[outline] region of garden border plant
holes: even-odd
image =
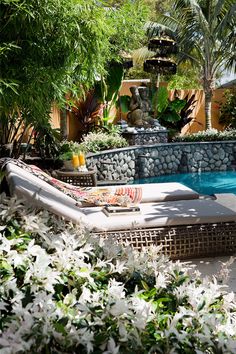
[[[93,237],[86,232],[82,225],[75,226],[55,217],[47,212],[31,209],[15,199],[7,199],[1,194],[0,259],[1,263],[0,310],[0,351],[10,354],[19,352],[30,353],[69,353],[77,351],[81,353],[126,354],[168,353],[194,354],[217,353],[236,353],[236,309],[235,294],[226,292],[215,280],[203,279],[187,264],[170,261],[158,252],[160,248],[152,247],[139,253],[115,244],[111,241]]]
[[[209,129],[205,131],[201,131],[187,135],[181,136],[176,136],[173,138],[173,142],[202,142],[221,141],[236,140],[236,129],[230,129],[223,131],[219,131],[216,129]]]
[[[71,152],[75,152],[82,151],[86,153],[90,152],[94,153],[105,150],[120,148],[127,147],[128,145],[127,140],[120,135],[119,132],[114,129],[114,131],[107,132],[100,130],[93,132],[88,133],[87,135],[83,137],[83,142],[79,143],[71,141],[62,141],[60,149],[61,153]]]

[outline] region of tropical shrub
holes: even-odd
[[[102,76],[100,81],[96,85],[96,93],[98,93],[99,98],[102,105],[102,116],[100,120],[100,125],[103,127],[107,127],[110,121],[112,123],[115,117],[114,114],[112,117],[111,111],[115,106],[118,100],[119,90],[121,86],[124,72],[123,65],[120,63],[115,62],[111,62],[107,69],[107,73],[106,78]]]
[[[236,23],[235,10],[235,0],[222,0],[218,2],[217,0],[200,1],[177,0],[173,2],[169,12],[164,11],[162,17],[157,19],[158,23],[152,23],[149,27],[152,38],[164,28],[165,32],[168,30],[175,34],[177,43],[179,44],[179,61],[188,61],[192,63],[192,68],[196,67],[198,72],[201,73],[200,77],[205,95],[205,105],[206,129],[212,128],[211,115],[211,104],[217,78],[222,71],[231,69],[235,71],[235,37],[233,29]]]
[[[123,138],[118,132],[110,133],[101,132],[97,131],[99,132],[91,132],[83,138],[83,142],[80,145],[81,150],[85,151],[86,152],[97,152],[103,150],[107,150],[115,148],[119,148],[126,147],[128,144],[125,138]]]
[[[195,106],[196,101],[195,99],[195,95],[187,95],[182,99],[178,98],[178,93],[176,90],[175,92],[173,101],[168,98],[168,91],[166,87],[159,87],[157,92],[153,97],[153,104],[155,111],[156,109],[156,114],[157,118],[161,125],[165,126],[169,131],[169,135],[172,140],[176,133],[181,132],[181,129],[187,124],[193,120],[193,118],[191,115]]]
[[[78,142],[63,140],[60,144],[60,153],[72,152],[77,153],[79,150],[80,144]]]
[[[0,272],[1,276],[0,297],[0,352],[9,354],[22,353],[62,353],[132,354],[165,353],[197,354],[216,353],[236,353],[236,305],[234,293],[227,293],[224,286],[217,284],[216,279],[202,278],[187,264],[178,261],[174,263],[159,253],[160,248],[154,246],[140,252],[132,251],[129,246],[123,247],[108,239],[104,240],[88,234],[81,225],[75,226],[56,217],[43,210],[30,209],[15,199],[7,199],[0,194]]]
[[[32,132],[34,141],[33,146],[35,153],[35,154],[39,155],[42,159],[49,158],[57,158],[57,157],[59,153],[60,139],[61,141],[59,129],[56,129],[52,128],[49,122],[45,122],[44,124],[35,124],[35,128]]]
[[[99,123],[101,119],[102,110],[102,106],[100,101],[96,94],[95,89],[91,90],[86,93],[84,98],[80,98],[72,107],[72,111],[77,120],[80,125],[80,131],[81,137],[83,134],[87,134],[96,127]]]
[[[10,136],[10,128],[5,123],[15,116],[23,118],[25,125],[45,124],[49,122],[52,102],[56,100],[65,104],[65,93],[72,92],[76,94],[81,93],[83,87],[93,84],[96,75],[103,68],[109,48],[109,40],[107,36],[107,25],[102,20],[104,16],[104,10],[93,0],[88,0],[85,4],[71,0],[43,0],[32,4],[31,0],[20,1],[4,0],[0,2],[2,19],[0,27],[1,33],[1,76],[0,85],[1,103],[0,126],[0,143],[8,143],[5,138]],[[2,134],[2,125],[8,129],[7,134]]]
[[[217,141],[226,140],[224,141],[231,140],[236,140],[236,129],[232,129],[223,131],[219,131],[216,129],[208,129],[208,130],[182,136],[176,136],[173,140],[173,141],[178,142],[186,142],[205,141]]]
[[[236,129],[236,89],[232,90],[226,90],[224,94],[226,101],[222,104],[220,106],[220,112],[219,123],[223,124],[226,128],[227,127]]]
[[[63,161],[71,161],[73,156],[73,152],[72,151],[68,151],[63,153],[62,152],[59,156],[59,159]]]

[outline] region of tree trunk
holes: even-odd
[[[205,111],[206,125],[206,129],[211,129],[212,127],[211,114],[212,98],[212,92],[210,91],[211,92],[207,91],[209,92],[205,92]]]
[[[60,132],[62,139],[68,139],[68,135],[67,122],[67,111],[68,110],[64,109],[60,111]]]

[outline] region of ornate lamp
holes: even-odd
[[[159,52],[159,55],[165,56],[167,54],[176,54],[178,51],[178,47],[176,42],[171,38],[167,36],[163,37],[154,37],[150,39],[148,45],[148,49],[154,51]]]
[[[162,74],[175,74],[177,70],[177,66],[175,62],[170,58],[168,58],[168,55],[177,53],[178,49],[177,44],[173,39],[167,36],[160,36],[158,37],[154,37],[150,39],[148,45],[148,49],[156,52],[156,55],[152,58],[145,60],[144,65],[144,71],[159,75]]]
[[[156,74],[175,74],[177,70],[177,66],[175,62],[170,59],[159,57],[155,57],[150,59],[145,60],[144,65],[144,71]]]

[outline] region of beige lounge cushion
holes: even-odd
[[[140,204],[141,213],[137,214],[117,215],[108,217],[102,212],[102,208],[98,207],[94,208],[83,208],[84,213],[88,216],[90,223],[94,225],[94,231],[102,231],[127,230],[137,228],[148,228],[161,227],[171,225],[186,225],[206,223],[212,223],[236,221],[236,196],[232,194],[228,194],[228,206],[225,200],[222,204],[220,197],[216,200],[209,200],[203,199],[185,200],[170,202],[148,203]]]
[[[134,185],[137,186],[142,186],[143,193],[142,196],[142,203],[150,203],[160,201],[183,200],[193,199],[197,199],[199,198],[199,194],[197,192],[182,184],[180,183],[170,182],[168,183],[158,183],[152,184]]]

